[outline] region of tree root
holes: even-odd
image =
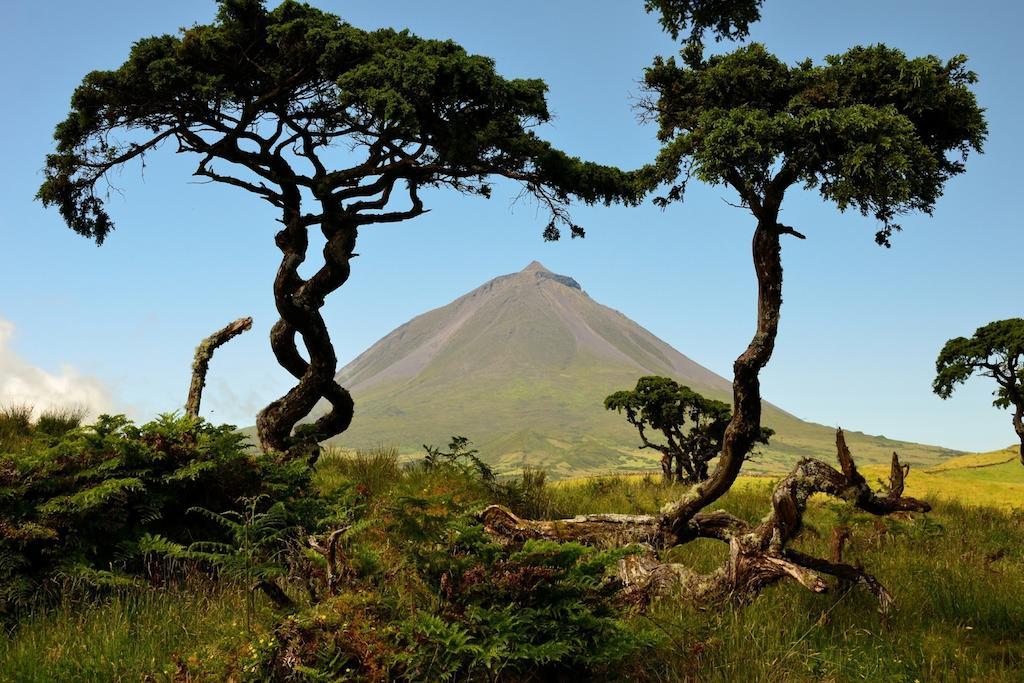
[[[530,539],[569,541],[604,547],[640,544],[644,551],[624,558],[617,567],[616,578],[636,601],[644,603],[656,597],[681,594],[699,604],[726,600],[748,602],[768,586],[784,579],[793,579],[812,592],[822,593],[831,589],[825,575],[839,580],[841,584],[862,586],[877,598],[881,612],[887,613],[893,605],[893,597],[877,579],[860,568],[842,562],[842,552],[849,530],[839,528],[832,541],[831,560],[810,556],[786,547],[802,530],[807,503],[816,492],[846,500],[859,509],[879,516],[901,511],[928,512],[928,503],[902,495],[909,465],[902,465],[894,452],[888,490],[881,494],[874,492],[856,468],[842,431],[837,429],[836,442],[840,471],[817,459],[803,459],[772,490],[772,512],[755,526],[724,511],[698,512],[683,525],[671,513],[680,506],[668,506],[660,516],[600,514],[551,521],[523,520],[502,506],[490,506],[480,514],[486,530],[501,541],[518,544]],[[715,539],[729,544],[729,557],[715,572],[699,574],[681,564],[659,562],[658,552],[697,538]]]

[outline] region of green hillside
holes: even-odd
[[[470,436],[486,459],[506,474],[529,464],[546,468],[555,478],[656,468],[657,454],[639,449],[636,434],[620,415],[603,410],[602,401],[610,392],[632,386],[642,374],[667,375],[706,395],[728,401],[731,396],[730,382],[691,360],[619,312],[595,302],[573,278],[554,274],[535,262],[521,272],[498,277],[445,306],[426,313],[395,329],[344,368],[338,379],[353,392],[357,406],[353,427],[331,443],[348,449],[392,445],[405,455],[419,454],[423,443],[443,444],[454,434]],[[751,473],[770,473],[787,469],[799,456],[830,456],[834,450],[834,427],[807,423],[767,403],[763,421],[778,432],[771,445],[746,468]],[[946,449],[891,440],[848,431],[848,440],[862,462],[884,462],[897,449],[906,463],[930,467],[957,453]]]

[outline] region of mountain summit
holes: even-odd
[[[731,396],[731,382],[693,361],[619,312],[595,302],[574,278],[552,272],[535,260],[519,272],[496,277],[450,303],[412,319],[385,336],[341,370],[337,379],[353,393],[357,411],[351,428],[332,442],[352,448],[394,443],[404,452],[419,452],[422,444],[444,444],[454,434],[470,437],[484,458],[506,472],[528,465],[542,466],[558,477],[656,468],[657,454],[637,448],[638,437],[622,416],[603,409],[603,398],[617,389],[631,388],[640,376],[654,374],[670,377],[706,395],[728,401]],[[766,403],[764,421],[779,432],[769,449],[751,467],[761,471],[787,468],[797,456],[812,454],[829,458],[834,452],[833,428],[804,422]],[[895,449],[909,462],[934,462],[950,451],[850,433],[847,437],[860,460],[884,459]]]

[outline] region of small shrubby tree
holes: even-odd
[[[638,380],[635,389],[615,392],[604,399],[604,407],[624,414],[628,422],[636,428],[642,442],[641,448],[649,448],[662,453],[661,466],[665,480],[694,483],[707,479],[709,462],[719,454],[725,429],[732,417],[731,407],[723,402],[707,398],[669,378],[646,375]],[[664,439],[664,444],[653,441],[648,437],[647,429],[657,430]],[[766,444],[773,433],[771,429],[763,428],[759,443]]]
[[[1024,466],[1024,318],[1014,318],[990,323],[977,329],[971,338],[960,337],[949,340],[940,352],[936,361],[936,377],[933,384],[933,391],[943,399],[949,399],[956,387],[975,375],[985,376],[994,379],[997,385],[993,405],[998,408],[1011,409],[1013,426],[1020,441],[1020,461]]]
[[[280,214],[281,227],[274,239],[282,255],[273,288],[279,319],[270,333],[276,360],[298,381],[292,389],[259,412],[256,426],[262,447],[273,451],[316,452],[315,444],[346,430],[353,416],[353,398],[335,380],[337,359],[321,310],[327,296],[348,281],[359,231],[414,218],[427,212],[422,192],[435,187],[489,197],[492,176],[514,179],[552,214],[543,236],[556,240],[562,223],[577,237],[583,230],[570,221],[564,205],[573,196],[587,202],[633,199],[631,177],[615,169],[585,163],[555,150],[530,129],[550,119],[542,80],[501,78],[489,58],[471,55],[452,41],[422,39],[402,30],[365,31],[344,23],[338,16],[289,0],[268,11],[262,0],[220,0],[216,22],[138,41],[122,67],[88,74],[73,95],[70,115],[55,128],[56,151],[47,158],[44,181],[37,195],[45,205],[56,205],[71,229],[101,244],[113,227],[101,194],[111,172],[166,143],[199,159],[193,175],[236,187],[270,203]],[[308,256],[309,231],[318,228],[326,240],[321,267],[306,278],[298,272]],[[295,427],[323,399],[330,407],[313,425]]]

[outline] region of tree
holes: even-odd
[[[795,184],[814,191],[842,211],[853,208],[878,220],[876,242],[889,247],[901,214],[918,211],[930,214],[949,179],[963,172],[969,151],[980,151],[988,128],[971,88],[977,78],[960,55],[945,62],[934,56],[910,59],[898,50],[881,45],[854,48],[815,65],[809,59],[790,67],[755,42],[727,54],[705,57],[699,41],[688,41],[681,51],[681,60],[657,58],[644,77],[650,95],[642,109],[658,123],[663,148],[649,174],[651,184],[665,183],[669,188],[656,202],[663,207],[682,200],[690,178],[736,191],[740,205],[754,220],[752,254],[758,285],[756,333],[734,364],[733,415],[723,434],[721,455],[711,476],[654,516],[603,515],[551,523],[522,520],[497,507],[484,512],[485,523],[499,534],[586,539],[591,542],[642,541],[662,550],[703,536],[730,543],[728,563],[712,575],[701,576],[680,565],[663,565],[651,556],[625,573],[626,582],[646,582],[653,588],[682,584],[693,596],[747,596],[788,575],[814,591],[825,590],[820,573],[856,581],[873,590],[885,608],[889,599],[874,579],[849,565],[807,556],[786,547],[800,530],[807,498],[816,491],[837,496],[872,514],[929,510],[927,503],[902,496],[906,469],[894,453],[888,493],[876,495],[857,471],[841,431],[836,433],[840,471],[817,459],[804,459],[774,489],[772,514],[755,527],[723,511],[704,511],[730,489],[761,431],[760,372],[772,355],[780,319],[783,275],[781,249],[783,236],[805,237],[799,230],[779,222],[784,196]],[[662,7],[690,9],[717,3],[665,0]]]
[[[949,399],[956,387],[974,375],[986,376],[994,379],[999,387],[992,394],[996,397],[992,404],[997,408],[1013,410],[1012,421],[1016,433],[1020,440],[1020,461],[1024,466],[1024,318],[1015,318],[990,323],[977,329],[971,339],[960,337],[949,340],[940,352],[936,361],[936,377],[933,384],[933,391],[943,399]]]
[[[719,454],[724,433],[732,415],[730,406],[723,402],[707,398],[669,378],[654,376],[646,376],[639,379],[634,390],[617,391],[604,399],[605,409],[624,413],[628,422],[637,429],[644,448],[650,448],[662,453],[661,466],[665,480],[694,483],[707,480],[709,462]],[[647,428],[660,431],[666,443],[652,442],[647,435]],[[759,443],[767,444],[773,431],[763,427]]]
[[[279,318],[270,335],[276,360],[298,381],[292,389],[259,412],[256,429],[264,449],[315,453],[315,444],[347,429],[354,413],[351,395],[335,382],[336,357],[321,309],[327,296],[348,281],[359,230],[410,219],[427,212],[422,191],[443,188],[489,197],[491,177],[512,178],[552,213],[544,237],[557,240],[561,223],[579,237],[583,230],[570,219],[565,206],[572,196],[587,202],[636,199],[630,175],[568,156],[537,137],[530,128],[550,119],[542,80],[501,78],[490,59],[469,54],[452,41],[428,40],[390,29],[364,31],[344,23],[339,17],[291,0],[268,12],[262,0],[220,0],[216,22],[137,41],[125,63],[115,70],[90,72],[73,94],[70,115],[55,128],[56,152],[48,156],[39,200],[58,207],[69,228],[101,244],[114,225],[104,206],[103,187],[112,171],[171,141],[179,152],[199,156],[194,175],[243,189],[279,210],[282,227],[274,237],[282,256],[273,287]],[[307,278],[298,272],[308,255],[309,231],[318,228],[326,240],[321,268]],[[331,409],[313,424],[294,429],[321,398]]]

